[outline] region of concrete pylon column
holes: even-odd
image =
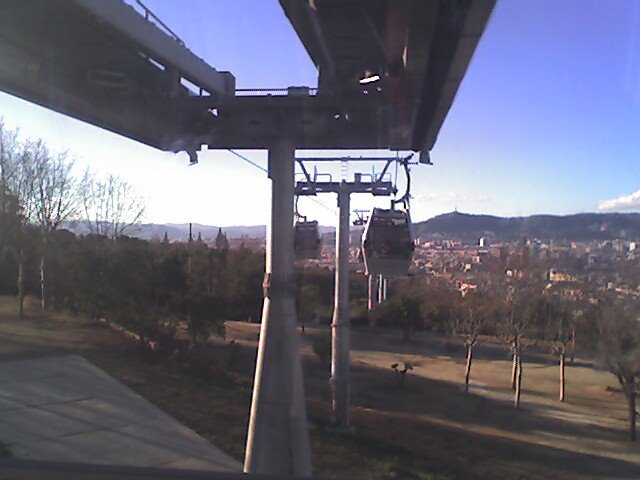
[[[266,255],[266,272],[263,286],[265,294],[245,458],[244,472],[260,474],[310,476],[312,472],[301,360],[299,350],[294,292],[294,229],[293,225],[294,197],[294,147],[290,142],[281,140],[274,143],[269,151],[269,176],[272,180],[271,223],[268,229]]]
[[[372,275],[368,275],[368,287],[367,308],[368,312],[369,326],[372,328],[376,327],[375,309],[376,305],[376,298],[375,300],[376,292],[376,277]]]
[[[349,273],[348,269],[349,249],[349,227],[350,194],[344,180],[338,193],[339,223],[336,235],[336,257],[334,310],[332,324],[332,355],[331,372],[332,410],[334,426],[342,429],[349,427],[350,365],[350,324],[349,301]]]

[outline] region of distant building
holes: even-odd
[[[557,270],[552,268],[548,272],[547,276],[547,280],[552,283],[565,282],[573,282],[578,281],[576,277],[566,273],[557,271]]]
[[[463,297],[469,292],[472,291],[477,290],[477,285],[469,283],[459,281],[455,283],[458,290]]]
[[[229,242],[227,238],[226,234],[223,233],[221,228],[219,228],[219,231],[215,239],[215,245],[217,250],[228,250],[229,248]]]
[[[479,240],[479,244],[478,242],[479,247],[485,248],[489,246],[489,240],[485,237],[481,237]]]

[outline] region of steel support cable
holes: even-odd
[[[228,149],[228,151],[237,157],[262,171],[266,173],[268,173],[267,169],[254,162],[246,157],[231,149]]]
[[[246,162],[256,168],[266,173],[268,173],[267,169],[254,162],[248,158],[231,149],[227,150],[238,158]],[[309,197],[311,201],[315,202],[315,203],[337,215],[337,212],[332,208],[328,206],[319,200],[315,199],[316,198]],[[297,200],[296,202],[296,212],[297,210]]]

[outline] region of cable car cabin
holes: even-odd
[[[362,245],[364,253],[366,275],[403,276],[408,274],[408,270],[411,264],[414,248],[414,244],[410,229],[410,220],[408,212],[403,211],[374,208],[365,228]]]
[[[296,257],[297,260],[308,259],[317,259],[321,258],[321,238],[317,221],[301,221],[295,223],[294,246]]]
[[[349,264],[349,272],[360,274],[364,274],[364,256],[362,252],[362,248],[360,247],[357,252],[355,256],[352,254],[350,255]]]

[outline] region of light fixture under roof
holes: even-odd
[[[371,71],[367,70],[362,78],[360,78],[358,82],[362,85],[365,85],[374,83],[380,81],[380,75]]]

